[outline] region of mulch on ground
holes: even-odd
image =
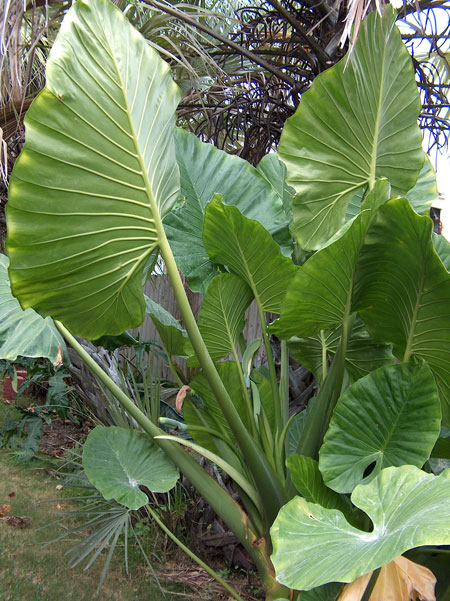
[[[39,450],[43,453],[55,457],[60,457],[64,455],[66,449],[72,448],[80,441],[85,439],[94,425],[90,420],[86,420],[81,426],[75,424],[69,420],[63,421],[59,419],[55,419],[49,424],[44,424],[41,438],[39,444]]]

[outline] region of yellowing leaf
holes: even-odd
[[[407,601],[419,599],[421,601],[437,601],[434,592],[436,581],[434,574],[427,568],[411,561],[401,555],[389,563],[382,567],[369,601]],[[360,601],[368,584],[372,573],[369,572],[349,584],[345,585],[337,601]]]

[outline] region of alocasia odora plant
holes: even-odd
[[[230,527],[255,562],[269,600],[288,599],[327,582],[349,582],[387,563],[414,546],[449,544],[448,471],[436,477],[421,470],[433,450],[446,448],[438,442],[441,424],[450,425],[450,279],[447,247],[440,241],[441,261],[432,244],[430,219],[414,211],[426,211],[436,189],[416,122],[420,107],[411,60],[394,25],[393,8],[367,17],[352,56],[319,76],[284,129],[278,156],[267,156],[256,169],[175,128],[175,114],[180,95],[167,66],[108,0],[78,0],[66,17],[47,66],[47,85],[27,113],[25,146],[12,174],[7,212],[11,288],[21,304],[53,318],[60,332],[139,425],[180,469]],[[188,364],[201,370],[188,384],[195,394],[185,401],[184,416],[194,442],[164,435],[85,353],[73,335],[94,339],[140,325],[147,311],[156,322],[168,355],[188,355]],[[122,473],[116,485],[95,475],[96,447],[107,449],[110,433],[95,430],[85,449],[85,468],[103,494],[134,505],[147,502],[135,489],[148,478],[147,467]],[[182,326],[142,294],[142,275],[156,248],[165,262],[182,318]],[[289,417],[288,361],[290,349],[316,375],[321,390],[305,412]],[[203,470],[180,443],[204,454],[232,476],[240,493],[240,505]],[[246,308],[254,299],[263,325],[262,340],[244,340],[242,334]],[[180,266],[193,288],[205,293],[198,324],[192,314],[178,270]],[[281,339],[281,364],[278,376],[269,337],[271,332]],[[253,355],[264,344],[267,365],[254,368]],[[281,316],[267,328],[267,313]],[[159,456],[150,451],[149,466]],[[145,461],[140,443],[139,461]]]

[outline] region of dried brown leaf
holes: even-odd
[[[7,504],[0,504],[0,516],[6,515],[6,514],[10,512],[11,508],[11,505]]]
[[[407,601],[419,599],[421,601],[436,601],[434,590],[436,582],[434,574],[427,568],[413,562],[401,555],[389,563],[382,567],[369,601]],[[345,585],[337,601],[360,601],[368,584],[372,571],[349,584]]]
[[[20,528],[20,529],[29,527],[31,524],[31,518],[24,516],[25,517],[15,516],[10,516],[12,517],[4,518],[7,523],[12,526],[16,528]]]
[[[183,404],[186,396],[187,392],[192,392],[192,389],[187,385],[183,385],[179,391],[178,392],[176,398],[176,409],[180,414],[182,411]]]

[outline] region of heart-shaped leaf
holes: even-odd
[[[326,485],[340,493],[348,493],[364,480],[365,471],[369,466],[373,468],[366,480],[371,479],[385,467],[409,464],[421,467],[430,456],[433,447],[439,435],[441,416],[439,399],[433,375],[427,365],[399,364],[384,367],[360,379],[341,395],[336,406],[321,448],[319,465]]]
[[[364,187],[373,185],[376,178],[387,177],[395,194],[404,194],[414,186],[424,162],[422,139],[417,123],[417,119],[421,106],[411,58],[394,23],[396,13],[390,6],[382,16],[374,10],[363,23],[350,59],[346,57],[316,78],[309,91],[305,93],[295,114],[285,124],[278,151],[288,170],[288,183],[297,191],[293,201],[294,233],[302,247],[309,249],[320,248],[343,224],[349,202]]]
[[[372,336],[378,340],[394,343],[394,353],[398,358],[406,360],[415,357],[425,360],[430,367],[436,380],[441,401],[444,425],[450,424],[450,275],[437,255],[432,242],[432,220],[415,214],[405,197],[390,200],[380,208],[366,235],[365,242],[360,254],[355,286],[355,301],[353,309],[358,311]]]
[[[142,275],[148,259],[163,234],[161,218],[165,216],[179,196],[179,178],[172,135],[180,92],[171,77],[169,68],[110,0],[78,0],[67,14],[48,61],[46,86],[28,110],[26,120],[26,143],[12,173],[7,209],[8,231],[7,248],[11,261],[10,274],[12,289],[24,308],[33,306],[43,316],[52,315],[73,332],[89,339],[96,339],[105,334],[121,334],[125,329],[139,326],[146,314],[142,288]]]
[[[450,469],[438,476],[431,475],[411,466],[385,468],[370,484],[356,486],[351,497],[352,502],[369,516],[373,523],[373,531],[365,532],[351,526],[340,511],[323,508],[297,496],[282,508],[271,529],[271,535],[274,548],[272,558],[278,582],[295,589],[308,590],[328,582],[351,582],[360,576],[387,563],[411,548],[426,545],[450,545]]]
[[[131,509],[136,510],[148,503],[148,496],[138,487],[145,486],[152,492],[167,492],[175,486],[179,476],[177,468],[162,450],[156,446],[148,435],[127,428],[96,426],[88,436],[83,447],[83,467],[90,482],[96,487],[106,500],[113,499]]]
[[[54,362],[60,361],[65,348],[65,344],[50,317],[44,319],[31,308],[23,310],[16,298],[12,295],[7,271],[9,262],[8,257],[0,254],[0,358],[15,361],[18,356],[31,357],[45,357]]]

